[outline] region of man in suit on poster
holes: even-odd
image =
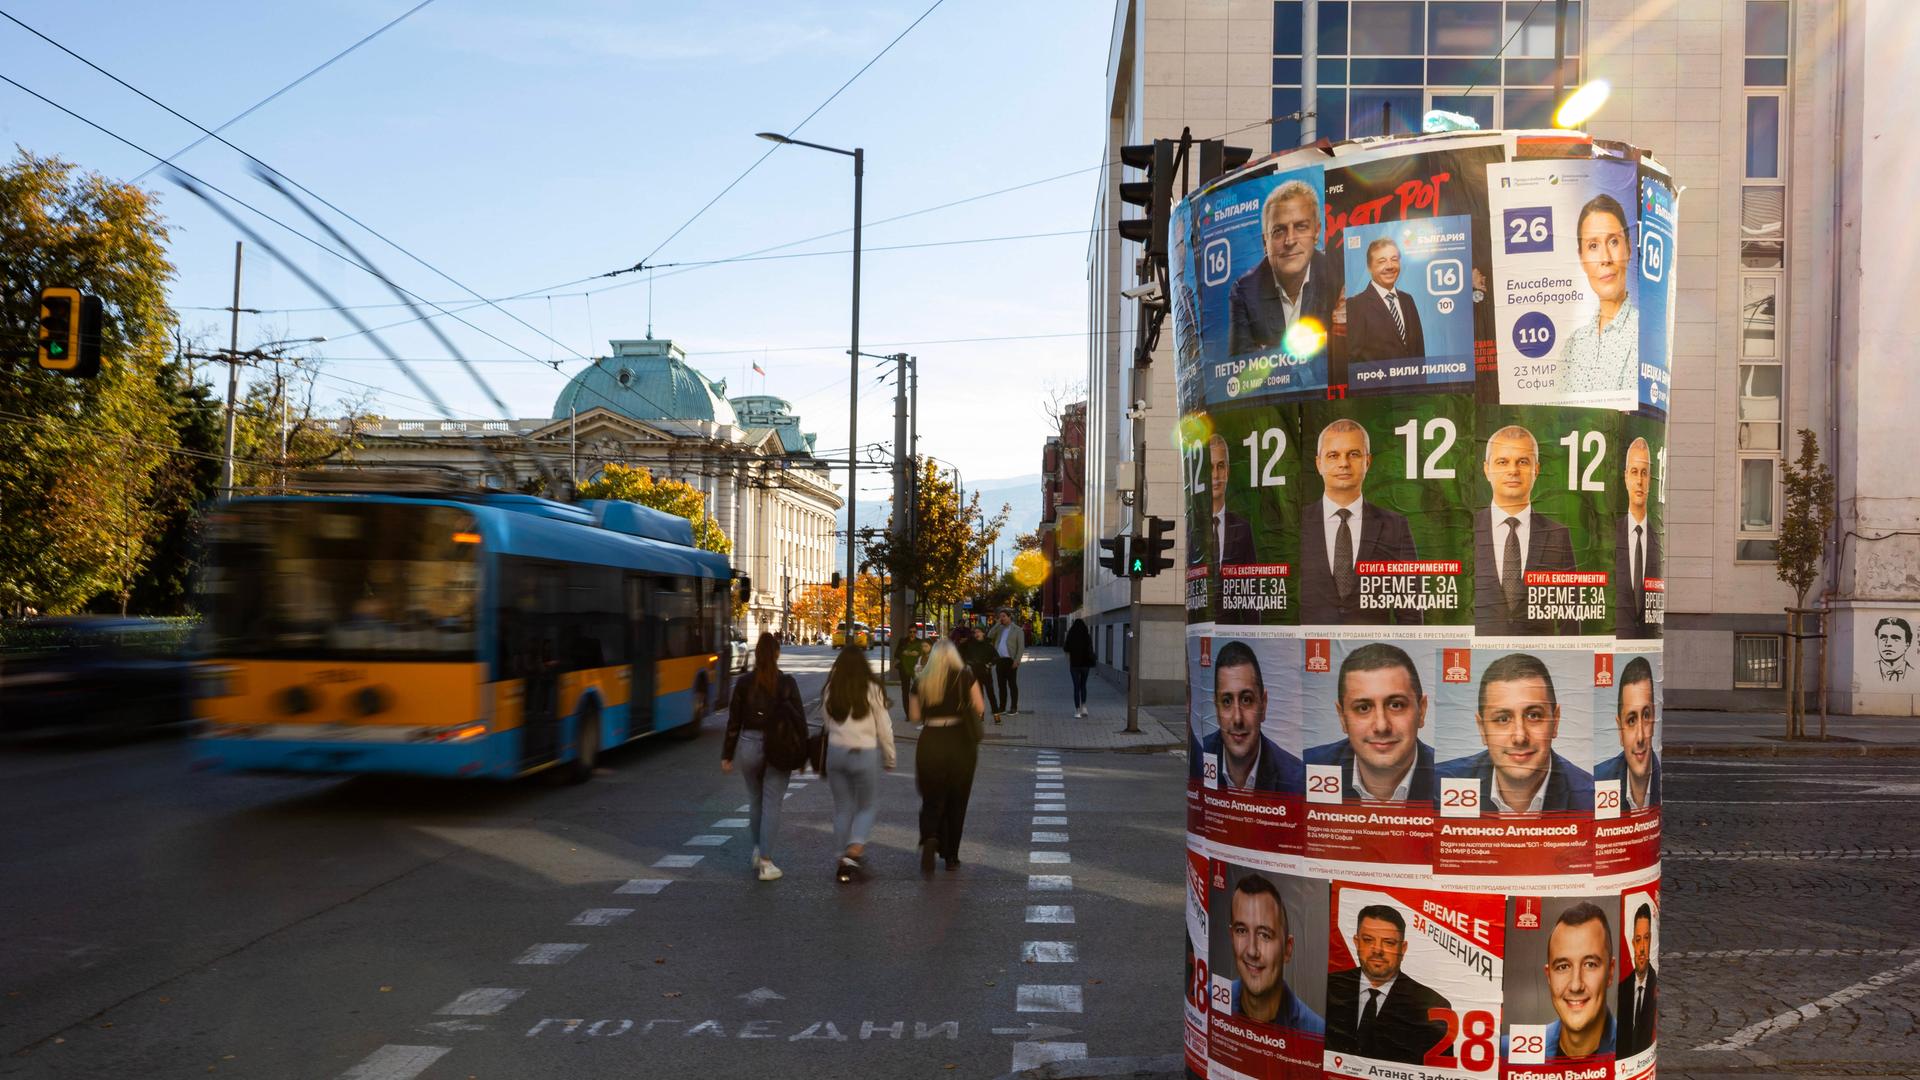
[[[1637,438],[1628,446],[1624,476],[1629,512],[1617,519],[1614,528],[1616,636],[1633,640],[1660,637],[1660,627],[1648,621],[1646,609],[1645,581],[1663,578],[1661,541],[1648,516],[1648,498],[1651,482],[1649,445],[1644,438]]]
[[[1371,461],[1369,433],[1358,422],[1345,418],[1333,420],[1319,433],[1314,464],[1323,481],[1324,496],[1303,508],[1301,533],[1302,617],[1305,624],[1386,624],[1419,625],[1423,618],[1418,610],[1362,609],[1357,563],[1380,561],[1412,561],[1418,556],[1406,517],[1364,499],[1362,490]]]
[[[1521,425],[1510,425],[1495,432],[1488,442],[1482,466],[1492,491],[1491,507],[1474,515],[1475,571],[1475,630],[1484,636],[1576,634],[1579,624],[1572,620],[1528,619],[1527,613],[1525,573],[1576,570],[1570,529],[1534,510],[1531,497],[1540,469],[1539,441]]]
[[[1655,749],[1656,705],[1651,665],[1645,657],[1635,656],[1624,665],[1617,679],[1616,725],[1622,753],[1601,762],[1594,771],[1595,781],[1622,780],[1622,811],[1635,811],[1661,805],[1661,766]]]
[[[1382,1060],[1417,1065],[1447,1036],[1447,1024],[1430,1018],[1430,1010],[1452,1008],[1447,998],[1401,971],[1408,946],[1405,916],[1388,904],[1364,906],[1357,915],[1353,946],[1358,966],[1328,975],[1326,1050]]]
[[[1421,357],[1425,355],[1424,337],[1417,305],[1409,294],[1395,288],[1401,272],[1401,252],[1394,240],[1380,236],[1367,247],[1366,260],[1370,281],[1357,293],[1347,297],[1347,354],[1349,363]]]
[[[1323,343],[1331,330],[1334,307],[1343,292],[1329,256],[1316,248],[1323,228],[1320,199],[1313,187],[1301,180],[1289,180],[1273,190],[1263,204],[1261,216],[1263,259],[1233,285],[1229,295],[1230,322],[1229,355],[1237,356],[1280,348],[1287,331],[1307,319],[1318,325],[1316,338]]]
[[[1637,1054],[1651,1047],[1656,1037],[1657,999],[1657,974],[1651,965],[1652,915],[1650,904],[1642,902],[1633,915],[1631,940],[1633,967],[1618,984],[1616,997],[1618,1014],[1616,1024],[1615,1053],[1619,1058]]]

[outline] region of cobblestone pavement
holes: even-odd
[[[1920,762],[1902,759],[1697,760],[1667,763],[1660,1033],[1662,1074],[1671,1077],[1867,1075],[1920,1076],[1920,851]]]

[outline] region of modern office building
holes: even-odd
[[[1909,307],[1920,293],[1920,264],[1906,247],[1920,220],[1910,193],[1920,153],[1900,94],[1916,63],[1920,5],[1898,0],[1587,0],[1567,4],[1565,85],[1605,78],[1613,93],[1587,130],[1651,150],[1682,184],[1668,485],[1666,688],[1672,706],[1779,708],[1790,590],[1776,578],[1775,554],[1784,515],[1782,470],[1798,454],[1798,430],[1814,432],[1837,478],[1839,515],[1820,582],[1807,602],[1834,611],[1825,670],[1834,709],[1920,715],[1920,479],[1905,438],[1920,397],[1903,368],[1920,350]],[[1317,0],[1313,94],[1306,100],[1303,0],[1116,0],[1107,73],[1106,150],[1190,132],[1267,152],[1300,144],[1302,108],[1311,108],[1317,136],[1334,140],[1416,130],[1430,108],[1470,115],[1487,127],[1545,127],[1554,103],[1555,0]],[[1120,294],[1134,283],[1138,250],[1111,229],[1132,212],[1117,197],[1126,169],[1106,171],[1095,197],[1089,252],[1088,532],[1098,538],[1126,529],[1142,495],[1151,514],[1181,519],[1170,335],[1164,335],[1147,387],[1132,386],[1134,303]],[[1140,661],[1150,699],[1171,700],[1181,679],[1179,582],[1170,575],[1145,582]],[[1126,666],[1127,585],[1089,564],[1084,606],[1110,672]],[[1146,492],[1132,493],[1134,422],[1146,423]]]

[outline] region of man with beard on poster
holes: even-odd
[[[1346,656],[1339,670],[1335,705],[1345,737],[1307,750],[1303,760],[1310,765],[1337,765],[1341,768],[1343,800],[1350,802],[1363,800],[1432,803],[1436,796],[1434,750],[1418,738],[1429,705],[1416,667],[1410,657],[1396,645],[1376,642],[1365,645]]]
[[[1610,926],[1603,910],[1588,901],[1567,908],[1558,918],[1549,939],[1547,964],[1543,965],[1550,999],[1557,1018],[1548,1026],[1544,1041],[1545,1060],[1552,1062],[1614,1053],[1616,1029],[1614,1019],[1607,1007],[1606,992],[1613,983],[1614,970]]]
[[[1616,598],[1616,636],[1631,639],[1645,639],[1659,636],[1659,630],[1647,619],[1645,579],[1663,577],[1660,539],[1648,516],[1648,498],[1651,480],[1649,443],[1643,438],[1636,438],[1628,446],[1624,477],[1629,506],[1627,513],[1616,520],[1614,535]]]
[[[1552,750],[1562,716],[1549,670],[1539,658],[1526,653],[1510,653],[1489,663],[1480,682],[1475,724],[1486,750],[1441,764],[1437,771],[1441,778],[1473,778],[1478,781],[1480,814],[1592,811],[1595,799],[1592,776]]]
[[[1450,1010],[1450,1000],[1401,971],[1408,946],[1405,916],[1388,904],[1364,906],[1358,913],[1353,943],[1357,967],[1328,975],[1326,1050],[1409,1064],[1422,1064],[1429,1051],[1451,1049],[1441,1045],[1448,1033],[1446,1022],[1430,1018],[1430,1010]]]
[[[1214,659],[1214,699],[1219,728],[1202,741],[1202,752],[1218,760],[1220,787],[1274,793],[1304,791],[1304,767],[1299,758],[1282,749],[1262,732],[1269,699],[1257,658],[1247,643],[1233,640],[1217,649]]]
[[[1656,707],[1651,665],[1645,657],[1634,657],[1623,668],[1618,678],[1616,723],[1621,753],[1601,762],[1594,771],[1595,781],[1623,780],[1622,810],[1639,810],[1660,805],[1661,767],[1654,746]]]
[[[1531,498],[1540,467],[1539,443],[1525,426],[1510,425],[1497,430],[1488,441],[1482,467],[1491,489],[1491,507],[1474,515],[1475,573],[1475,630],[1481,636],[1575,634],[1579,625],[1571,620],[1528,619],[1525,573],[1576,570],[1570,529],[1533,510]]]
[[[1236,356],[1279,348],[1287,331],[1307,318],[1317,323],[1320,338],[1329,333],[1334,306],[1343,292],[1329,257],[1316,246],[1322,230],[1321,200],[1312,185],[1297,179],[1282,183],[1268,195],[1262,207],[1261,220],[1263,259],[1233,285],[1229,297],[1230,323],[1229,354]]]
[[[1401,273],[1401,250],[1392,238],[1380,237],[1367,246],[1366,263],[1370,282],[1357,293],[1347,298],[1347,354],[1349,363],[1424,357],[1426,349],[1418,307],[1410,294],[1395,288]]]
[[[1231,984],[1231,1011],[1234,1015],[1316,1036],[1324,1035],[1325,1022],[1290,989],[1283,976],[1295,946],[1289,917],[1275,884],[1259,873],[1248,873],[1239,879],[1231,893],[1229,926],[1237,978]]]
[[[1357,564],[1363,562],[1416,560],[1417,552],[1406,517],[1363,499],[1362,490],[1371,463],[1370,434],[1356,421],[1344,418],[1331,421],[1319,433],[1314,464],[1323,481],[1324,495],[1304,510],[1301,530],[1302,618],[1306,624],[1376,625],[1383,624],[1420,625],[1420,611],[1362,607]]]
[[[1657,977],[1650,961],[1652,937],[1652,913],[1650,904],[1642,902],[1633,915],[1631,943],[1633,967],[1618,984],[1616,998],[1618,1017],[1616,1027],[1615,1054],[1623,1058],[1644,1051],[1653,1045],[1656,1038],[1657,996]]]

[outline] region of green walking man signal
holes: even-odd
[[[1119,578],[1145,578],[1157,576],[1175,565],[1171,554],[1175,542],[1171,534],[1175,526],[1172,520],[1150,517],[1146,519],[1147,535],[1138,537],[1125,534],[1099,540],[1101,550],[1100,565]]]

